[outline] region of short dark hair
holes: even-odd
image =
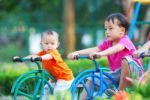
[[[125,28],[125,30],[126,34],[129,28],[129,21],[128,23],[127,19],[123,14],[119,13],[114,13],[110,15],[105,19],[107,20],[104,20],[109,22],[111,19],[114,24],[114,20],[117,19],[119,21],[118,25]]]

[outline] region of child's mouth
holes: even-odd
[[[49,51],[53,49],[47,49]]]

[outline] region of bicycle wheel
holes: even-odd
[[[72,100],[81,100],[81,97],[80,97],[83,90],[85,90],[86,94],[87,94],[86,99],[87,100],[91,100],[97,97],[97,96],[102,97],[102,96],[106,98],[109,98],[109,94],[106,93],[105,95],[105,90],[107,90],[109,88],[114,88],[116,89],[118,87],[111,77],[112,76],[106,75],[108,74],[103,71],[106,69],[100,69],[99,71],[91,70],[89,70],[85,71],[78,75],[72,84],[71,87]],[[112,85],[111,87],[109,86],[105,80],[101,76],[109,77],[107,78],[111,81]],[[88,87],[86,83],[89,78],[91,81],[90,88]],[[95,80],[99,80],[99,82],[100,86],[95,85]],[[96,74],[94,73],[98,73],[101,75]]]
[[[42,76],[44,75],[44,70],[42,74],[42,71],[36,70],[38,71],[34,71],[29,73],[22,76],[21,77],[14,90],[14,100],[30,100],[28,99],[35,100],[40,100],[42,97],[44,93],[44,86],[47,84],[49,88],[51,93],[53,93],[53,90],[51,86],[47,80],[50,80],[46,78],[51,78],[49,77]]]
[[[104,85],[103,86],[98,88],[99,87],[96,87],[94,83],[94,79],[100,79],[100,77],[94,74],[97,72],[94,70],[88,70],[86,71],[85,71],[78,75],[72,84],[71,87],[72,100],[81,100],[80,96],[81,96],[82,91],[85,90],[87,94],[86,100],[90,100],[95,99],[93,98],[100,94],[101,91],[101,95],[105,90],[107,86],[108,88],[107,84],[103,83],[100,83]],[[91,79],[91,89],[89,89],[86,83],[88,79]]]

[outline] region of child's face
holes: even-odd
[[[125,32],[125,28],[123,27],[121,27],[117,24],[119,23],[117,19],[114,19],[114,23],[112,20],[108,21],[105,21],[104,26],[105,24],[105,28],[106,38],[111,41],[115,41],[119,40],[123,35],[124,37]]]
[[[53,35],[48,34],[44,34],[42,37],[41,43],[43,50],[45,50],[47,52],[51,50],[53,50],[57,49],[59,45],[58,39],[59,38]]]

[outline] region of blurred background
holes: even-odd
[[[133,16],[134,3],[130,0],[0,0],[0,68],[1,73],[0,78],[0,91],[0,95],[9,94],[10,90],[12,84],[16,78],[20,73],[14,76],[12,80],[9,76],[13,76],[11,73],[14,70],[15,75],[16,73],[14,66],[20,66],[12,63],[12,57],[16,55],[23,56],[30,54],[37,53],[40,49],[40,33],[50,28],[54,30],[59,33],[60,37],[60,45],[59,49],[64,59],[66,58],[66,54],[72,51],[90,47],[97,45],[105,39],[104,29],[103,24],[106,17],[111,13],[118,12],[122,13],[127,16],[130,23]],[[137,25],[133,33],[132,41],[136,44],[142,44],[146,42],[147,38],[150,33],[150,24],[144,25]],[[150,20],[150,5],[141,6],[140,12],[138,20]],[[1,88],[4,84],[6,88]],[[7,87],[5,83],[9,83]],[[5,91],[4,93],[1,91]],[[20,65],[23,66],[25,65]]]
[[[103,23],[106,17],[110,14],[116,12],[120,12],[124,14],[128,17],[130,21],[133,14],[133,8],[134,6],[131,0],[41,0],[34,1],[30,0],[12,0],[14,1],[6,0],[0,0],[0,49],[0,62],[6,61],[10,61],[11,57],[15,55],[20,55],[22,56],[39,51],[40,47],[39,40],[40,42],[40,33],[45,30],[50,28],[56,31],[60,34],[60,39],[61,43],[60,48],[60,52],[64,55],[69,52],[72,51],[89,47],[97,45],[99,42],[103,41],[104,37],[104,32]],[[135,35],[134,36],[133,41],[137,41],[141,43],[145,41],[148,29],[146,25],[146,28],[142,28],[141,32],[137,27]],[[139,19],[141,20],[150,18],[150,6],[142,6],[140,12]]]

